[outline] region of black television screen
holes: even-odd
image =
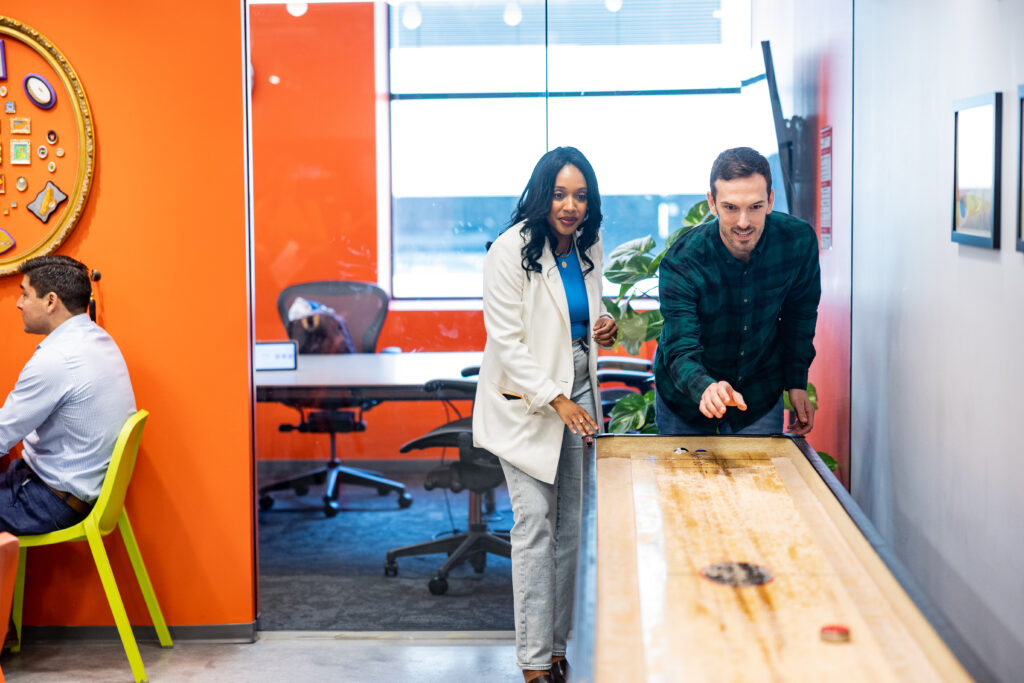
[[[765,71],[765,76],[768,87],[779,153],[779,164],[781,168],[782,186],[785,193],[785,204],[789,209],[789,213],[795,213],[796,202],[793,189],[794,141],[789,124],[783,115],[773,63],[770,42],[766,40],[761,42]],[[780,199],[776,191],[776,203]]]

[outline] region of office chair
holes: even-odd
[[[142,432],[149,414],[144,410],[139,410],[127,420],[119,433],[98,499],[85,519],[71,527],[39,535],[24,535],[20,537],[20,554],[13,599],[12,618],[19,641],[12,651],[19,652],[21,645],[23,602],[28,548],[67,542],[87,541],[134,677],[136,682],[148,680],[134,634],[117,585],[103,540],[115,528],[119,529],[130,561],[161,646],[170,648],[173,644],[146,569],[124,505],[125,497],[136,461]]]
[[[334,517],[341,510],[338,498],[341,484],[350,484],[377,489],[379,495],[397,492],[399,508],[408,508],[413,502],[403,483],[384,478],[381,473],[342,465],[337,456],[336,434],[366,430],[361,414],[377,404],[373,401],[356,402],[316,400],[287,403],[301,414],[299,423],[279,425],[280,432],[328,433],[330,442],[330,459],[321,467],[309,472],[264,486],[259,489],[259,502],[261,510],[268,510],[275,504],[270,492],[291,489],[298,495],[304,495],[312,484],[327,484],[324,496],[324,512],[327,517]],[[290,327],[288,312],[297,297],[320,303],[333,309],[341,320],[341,329],[348,333],[340,344],[326,346],[318,342],[314,347],[303,349],[300,342],[299,352],[323,353],[339,347],[341,352],[374,353],[388,310],[388,298],[385,292],[371,283],[347,281],[316,281],[292,285],[281,291],[276,304],[283,324],[292,336],[303,328]],[[390,348],[383,351],[395,351],[399,349]]]
[[[482,516],[486,495],[505,480],[498,458],[486,450],[472,446],[472,416],[449,422],[402,446],[399,451],[403,453],[426,448],[454,447],[458,449],[459,460],[441,464],[427,472],[424,486],[428,491],[441,486],[457,493],[467,488],[469,492],[468,531],[443,538],[393,549],[386,553],[385,576],[396,576],[398,572],[397,557],[443,553],[450,555],[427,585],[433,595],[443,595],[448,589],[447,576],[455,566],[468,561],[476,573],[483,573],[488,552],[508,558],[511,552],[508,533],[491,531]],[[470,397],[475,393],[476,382],[467,380],[435,380],[424,385],[427,391],[461,389]],[[474,374],[479,369],[466,369],[463,374]]]

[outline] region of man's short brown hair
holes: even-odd
[[[75,315],[86,312],[91,294],[91,285],[88,267],[78,261],[65,255],[47,255],[26,260],[19,267],[19,272],[28,277],[29,283],[39,297],[44,296],[50,292],[54,292],[70,313]]]

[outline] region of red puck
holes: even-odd
[[[821,627],[820,636],[823,641],[832,642],[848,642],[850,638],[849,628],[845,626],[836,624],[832,624]]]

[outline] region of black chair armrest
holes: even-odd
[[[476,380],[442,379],[429,380],[424,385],[424,391],[432,393],[441,391],[460,392],[467,394],[466,398],[472,399],[475,395],[477,384]]]
[[[646,359],[622,356],[599,356],[597,363],[598,370],[605,369],[616,369],[647,372],[652,372],[652,362]]]
[[[633,370],[607,369],[599,369],[597,372],[597,377],[599,384],[614,382],[622,383],[635,388],[643,392],[645,392],[653,388],[654,384],[654,376],[652,373]]]

